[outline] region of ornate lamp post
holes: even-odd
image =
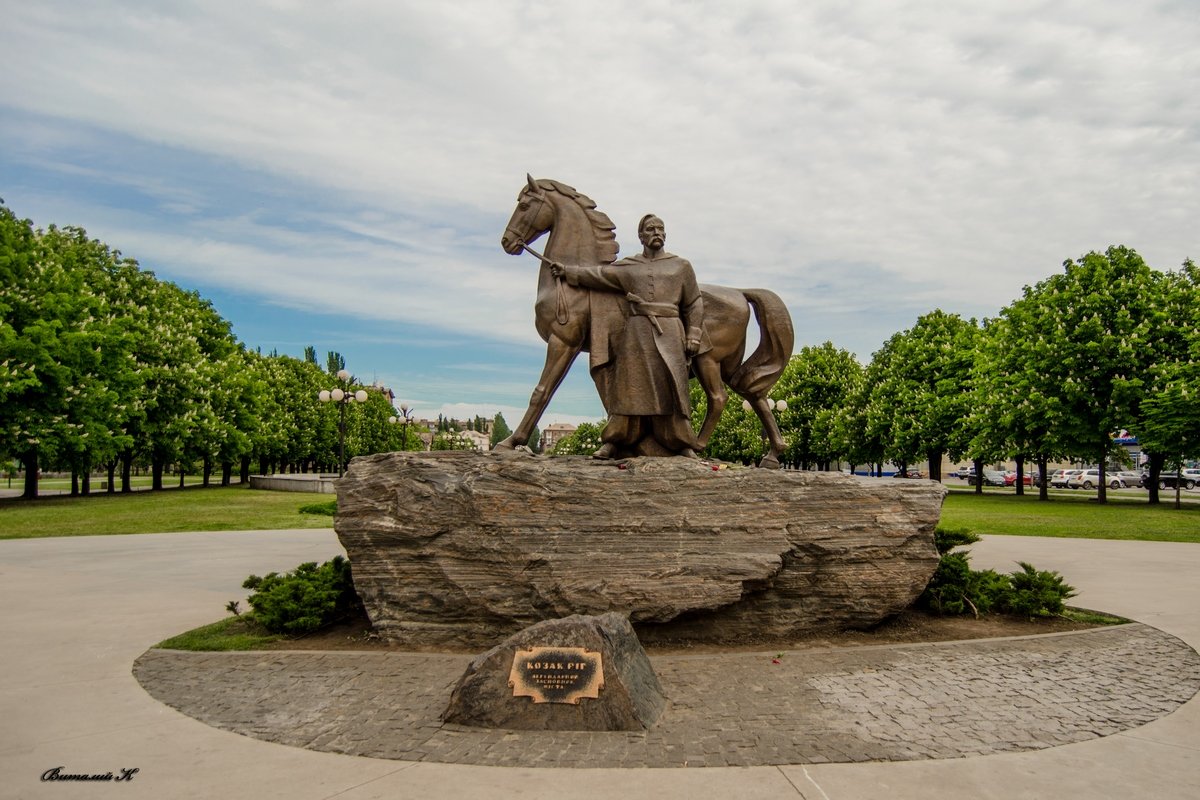
[[[409,424],[413,421],[413,415],[412,410],[405,404],[400,405],[400,417],[394,416],[389,417],[388,422],[395,425],[398,421],[402,423],[402,450],[407,450],[407,432]]]
[[[336,375],[340,385],[331,390],[323,390],[319,392],[318,398],[321,403],[334,402],[339,404],[339,478],[344,474],[345,464],[344,450],[346,426],[346,406],[354,402],[365,403],[368,398],[367,392],[361,389],[355,392],[350,392],[350,373],[343,368]]]

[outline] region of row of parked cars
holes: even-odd
[[[1048,477],[1049,487],[1091,490],[1097,488],[1101,483],[1100,469],[1060,469],[1052,472]],[[1109,470],[1103,478],[1109,489],[1134,488],[1143,488],[1149,479],[1147,472]],[[1192,490],[1200,485],[1200,469],[1185,469],[1177,476],[1176,472],[1161,473],[1158,484],[1160,489],[1174,489],[1177,482],[1181,488]],[[981,482],[986,486],[1014,486],[1016,481],[1016,472],[984,469]],[[964,467],[958,471],[957,476],[967,481],[968,485],[976,485],[977,478],[972,468]],[[1023,476],[1024,486],[1039,486],[1039,473],[1035,470]]]

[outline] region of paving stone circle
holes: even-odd
[[[948,643],[650,657],[670,703],[655,727],[645,732],[539,732],[478,729],[441,723],[440,716],[471,655],[356,651],[203,653],[150,649],[134,663],[134,675],[153,697],[209,725],[260,739],[303,748],[377,758],[495,766],[548,767],[665,767],[742,766],[951,758],[1046,748],[1115,734],[1168,715],[1200,690],[1200,656],[1184,642],[1152,627],[1135,623],[1071,633]]]

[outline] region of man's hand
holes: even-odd
[[[548,260],[547,265],[554,277],[559,278],[563,277],[566,270],[564,265],[558,262]]]
[[[686,353],[689,357],[694,356],[700,347],[700,339],[688,338],[685,345]]]

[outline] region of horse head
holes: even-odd
[[[533,242],[551,228],[554,224],[555,210],[547,194],[532,177],[527,174],[527,184],[519,193],[516,206],[505,229],[501,242],[502,248],[512,256],[522,253],[521,245]]]

